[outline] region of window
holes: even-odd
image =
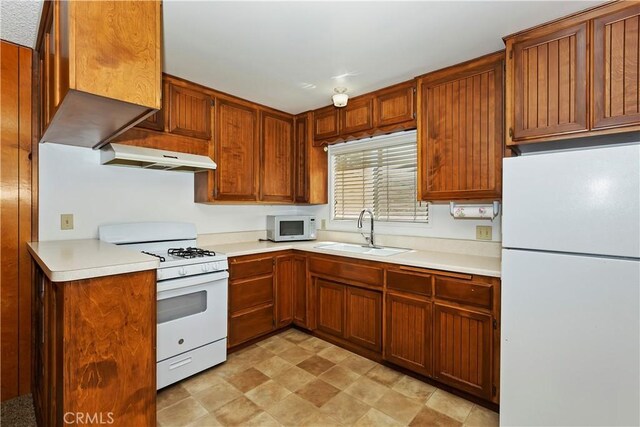
[[[331,160],[333,212],[332,210],[332,220],[352,220],[357,219],[362,209],[367,208],[372,209],[376,220],[390,222],[407,222],[428,223],[429,213],[427,202],[417,202],[417,146],[416,131],[332,146],[330,150]]]

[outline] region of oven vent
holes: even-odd
[[[187,172],[198,172],[217,169],[214,161],[207,156],[176,152],[148,148],[114,143],[110,143],[101,149],[101,164],[159,170],[165,170]]]

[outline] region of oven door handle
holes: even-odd
[[[158,293],[178,289],[201,285],[213,282],[227,279],[230,274],[226,271],[219,271],[221,272],[210,273],[178,279],[174,279],[163,281],[158,283]]]

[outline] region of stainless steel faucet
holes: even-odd
[[[360,213],[357,223],[358,230],[362,230],[363,224],[363,218],[366,212],[370,215],[371,228],[370,229],[370,235],[367,237],[364,233],[360,232],[365,239],[369,247],[375,248],[374,233],[374,215],[370,209],[363,209]]]

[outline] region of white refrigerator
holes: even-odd
[[[504,160],[502,287],[500,424],[504,426],[587,426],[640,425],[640,144],[528,155]]]

